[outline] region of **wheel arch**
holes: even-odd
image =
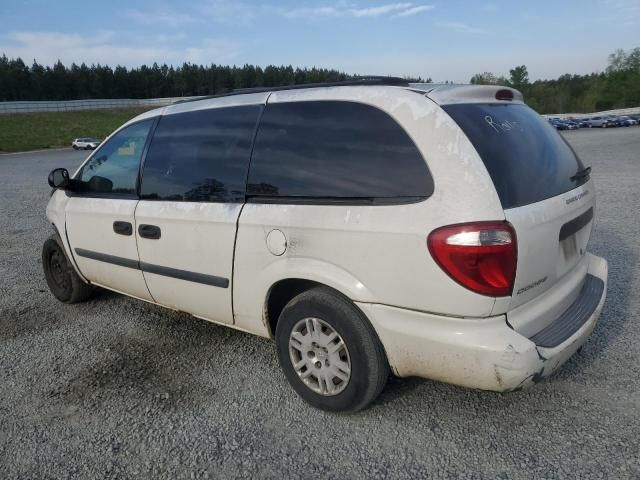
[[[84,276],[76,263],[67,233],[66,224],[66,208],[69,197],[61,190],[55,190],[52,194],[46,209],[46,216],[53,229],[60,239],[61,245],[71,264],[78,276],[86,283],[90,283]]]
[[[356,304],[353,298],[344,291],[334,286],[315,279],[297,276],[279,279],[271,285],[267,292],[264,302],[264,323],[268,330],[269,337],[274,338],[276,327],[280,314],[289,301],[304,292],[317,287],[324,287],[331,290],[352,303],[360,310],[365,317],[367,316]]]

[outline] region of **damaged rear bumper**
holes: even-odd
[[[556,326],[557,339],[562,341],[557,344],[549,341],[550,335],[543,335],[545,347],[535,343],[536,334],[530,339],[510,328],[504,315],[486,318],[459,318],[436,315],[377,304],[358,303],[373,325],[384,347],[391,367],[395,374],[402,377],[417,376],[473,388],[497,391],[512,391],[531,385],[540,379],[553,373],[584,344],[594,328],[605,301],[608,266],[604,259],[589,254],[588,274],[596,279],[602,288],[586,291],[585,295],[599,295],[599,299],[590,298],[589,307],[572,306],[577,315],[583,315],[578,321],[567,322],[567,315],[558,318],[566,324]]]

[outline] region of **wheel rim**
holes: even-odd
[[[56,285],[62,288],[67,288],[68,279],[66,273],[66,262],[59,250],[54,250],[51,254],[49,258],[49,264],[51,275],[51,277]]]
[[[289,354],[295,372],[308,388],[317,393],[324,396],[332,396],[341,393],[348,385],[351,375],[351,361],[347,347],[341,336],[326,322],[317,318],[304,318],[296,323],[289,336]]]

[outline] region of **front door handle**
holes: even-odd
[[[132,225],[131,223],[123,221],[115,221],[113,224],[113,229],[116,234],[118,234],[128,236],[132,235],[133,230]]]
[[[138,230],[138,234],[139,232],[140,237],[150,239],[161,239],[161,230],[158,226],[145,224],[140,224]]]

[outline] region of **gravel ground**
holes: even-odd
[[[402,477],[522,478],[636,478],[640,477],[640,299],[638,294],[640,242],[640,128],[567,132],[566,137],[593,171],[599,197],[597,224],[590,249],[610,261],[609,296],[594,334],[581,353],[569,361],[557,374],[526,391],[504,394],[474,391],[420,379],[393,379],[373,407],[354,415],[336,415],[314,410],[297,398],[279,370],[274,343],[104,291],[88,302],[71,306],[60,305],[49,292],[41,272],[40,248],[51,230],[43,215],[49,192],[45,176],[54,166],[76,167],[86,154],[69,150],[0,156],[0,478],[57,478],[138,477],[191,478],[255,476],[292,478],[311,477],[355,478]]]

